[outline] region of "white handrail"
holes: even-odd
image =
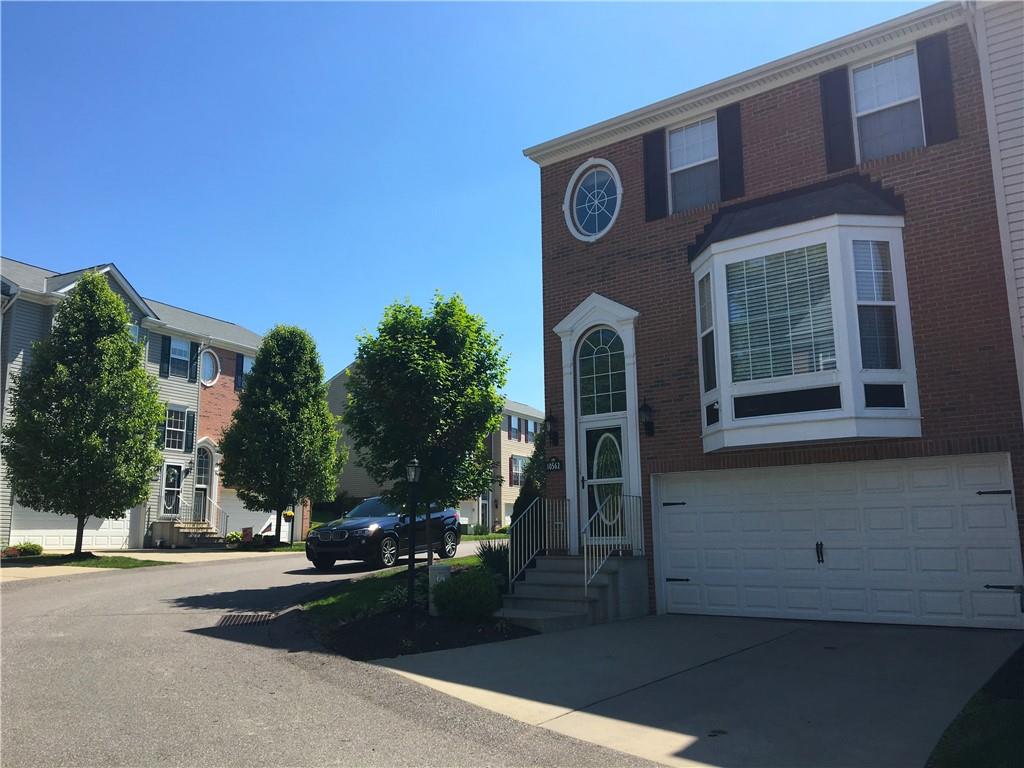
[[[583,557],[585,578],[584,590],[586,595],[590,584],[612,554],[622,555],[628,548],[634,555],[643,554],[642,507],[642,497],[613,494],[604,499],[582,529],[580,540]]]
[[[509,530],[509,587],[511,591],[516,580],[540,552],[555,550],[565,551],[568,545],[567,532],[567,517],[568,501],[564,499],[537,498],[511,524]]]

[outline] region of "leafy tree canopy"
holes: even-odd
[[[359,336],[356,359],[349,372],[348,403],[343,420],[357,449],[361,466],[381,485],[392,485],[387,495],[399,502],[407,497],[406,465],[415,457],[421,465],[420,499],[450,504],[479,495],[493,484],[495,471],[485,442],[488,435],[499,427],[504,400],[498,391],[505,386],[508,364],[496,336],[487,330],[483,317],[470,313],[458,294],[449,298],[436,294],[430,313],[409,303],[395,303],[387,307],[376,333]]]
[[[277,532],[281,530],[282,512],[305,497],[314,502],[334,496],[338,473],[345,462],[344,447],[339,455],[336,419],[329,410],[323,368],[313,339],[302,329],[291,326],[276,326],[265,336],[239,396],[239,404],[221,439],[223,482],[235,490],[247,509],[277,512]]]
[[[85,272],[57,310],[52,330],[47,338],[34,344],[28,362],[13,386],[12,417],[3,430],[3,449],[13,493],[22,505],[39,510],[78,518],[75,552],[81,553],[84,526],[89,517],[119,519],[148,496],[150,482],[162,463],[156,443],[165,408],[157,397],[156,381],[143,370],[142,345],[134,341],[129,330],[131,319],[123,300],[112,290],[105,275]]]

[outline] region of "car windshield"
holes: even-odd
[[[397,509],[386,502],[379,498],[371,498],[362,502],[352,509],[345,517],[349,519],[354,518],[372,518],[394,516],[398,514]]]

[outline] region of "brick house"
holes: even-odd
[[[102,272],[125,302],[131,316],[133,333],[144,345],[144,367],[157,381],[159,395],[167,406],[161,441],[164,464],[152,482],[149,498],[121,520],[89,520],[84,537],[84,547],[99,550],[158,545],[188,545],[202,538],[215,538],[229,530],[252,527],[258,532],[273,524],[273,515],[245,510],[234,491],[220,482],[218,441],[238,402],[238,395],[261,341],[260,335],[238,325],[140,296],[114,264],[106,264],[62,274],[6,258],[0,264],[3,292],[1,375],[4,421],[11,415],[10,377],[20,371],[31,354],[31,343],[48,335],[57,306],[85,270]],[[24,508],[13,497],[0,461],[0,543],[37,542],[48,548],[73,547],[75,536],[74,519]]]
[[[540,166],[546,411],[561,421],[563,470],[548,475],[549,518],[564,508],[565,538],[548,535],[527,548],[527,556],[563,548],[587,561],[526,571],[528,585],[546,570],[579,569],[579,589],[553,588],[535,615],[612,617],[643,611],[1022,628],[1021,518],[1013,500],[1024,492],[1024,443],[1020,392],[979,60],[964,4],[938,4],[524,150]],[[645,579],[630,581],[631,605],[593,605],[615,591],[615,574],[642,561]],[[534,589],[511,603],[525,613]]]

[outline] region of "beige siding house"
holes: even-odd
[[[0,262],[0,324],[0,390],[3,424],[10,418],[12,405],[11,385],[31,356],[31,344],[48,336],[57,307],[86,271],[102,272],[128,308],[137,338],[144,344],[144,366],[157,382],[158,394],[167,407],[161,443],[163,464],[151,484],[148,498],[120,520],[88,520],[84,536],[83,547],[96,550],[195,543],[202,538],[217,538],[229,528],[253,527],[258,533],[274,516],[244,509],[231,490],[220,484],[218,444],[222,428],[234,407],[247,365],[253,361],[262,338],[255,333],[235,324],[141,297],[113,263],[62,273],[4,258]],[[71,548],[75,539],[75,519],[25,508],[13,496],[0,456],[0,546],[30,541],[51,549]],[[230,391],[226,400],[219,390]]]
[[[533,439],[543,419],[543,413],[530,406],[507,399],[502,414],[502,427],[487,438],[499,480],[481,498],[460,501],[459,508],[464,523],[470,526],[483,525],[492,529],[508,523],[511,517],[513,504],[519,493],[520,487],[519,475],[525,462],[534,453]],[[359,464],[352,442],[344,433],[339,442],[349,448],[349,459],[338,480],[337,493],[359,499],[377,495],[383,491]],[[332,412],[340,418],[346,406],[348,371],[347,367],[328,380],[328,401]]]
[[[1014,340],[1021,400],[1024,405],[1024,2],[982,2],[975,6],[972,15],[977,50],[980,62],[1000,232],[1002,242],[1009,303],[1014,325]]]

